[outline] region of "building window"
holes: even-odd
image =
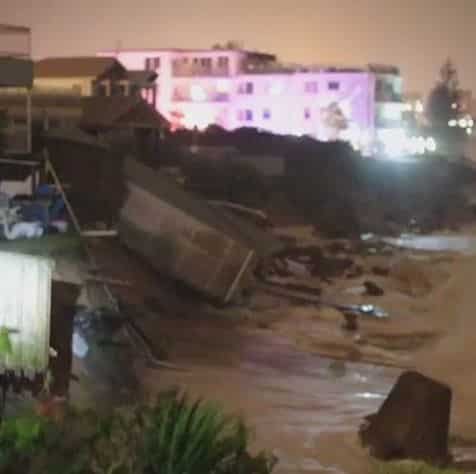
[[[151,70],[156,70],[160,68],[160,57],[150,57],[145,59],[145,69],[150,71]]]
[[[269,120],[271,117],[271,113],[270,109],[264,109],[263,112],[263,119],[265,120]]]
[[[206,58],[201,58],[200,63],[202,68],[207,69],[211,69],[212,63],[212,62],[211,58],[210,58],[204,57]]]
[[[318,93],[318,82],[314,81],[309,81],[304,84],[305,92],[310,94],[314,94]]]
[[[237,116],[239,121],[246,121],[248,122],[253,121],[253,114],[252,110],[248,110],[239,110]]]
[[[245,82],[247,83],[242,83],[239,85],[238,92],[240,94],[246,94],[250,95],[253,94],[254,90],[254,84],[251,82]]]
[[[229,66],[229,58],[225,56],[222,56],[218,57],[218,67],[221,69],[227,69]]]
[[[304,117],[307,121],[308,120],[311,118],[311,112],[310,108],[305,108],[304,111]]]
[[[328,89],[331,90],[336,91],[340,89],[340,83],[336,81],[330,81],[328,84]]]

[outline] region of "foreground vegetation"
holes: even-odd
[[[108,416],[101,416],[94,412],[80,413],[71,410],[53,413],[46,417],[33,414],[5,419],[0,426],[0,472],[7,474],[207,474],[269,474],[272,470],[276,461],[264,452],[252,457],[248,450],[249,433],[241,419],[225,415],[218,406],[198,400],[194,401],[176,392],[161,394],[155,404],[115,412]]]

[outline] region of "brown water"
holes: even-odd
[[[178,328],[176,320],[169,323],[162,321],[161,330],[166,340],[173,340],[172,360],[188,369],[183,372],[146,369],[143,375],[148,389],[153,392],[172,386],[182,387],[191,393],[221,402],[227,410],[242,414],[254,431],[256,448],[270,450],[280,459],[276,473],[342,471],[349,462],[339,459],[345,449],[329,441],[336,434],[336,441],[353,438],[363,417],[377,409],[398,376],[398,371],[351,363],[333,362],[315,355],[299,352],[287,342],[269,332],[246,331],[223,323],[187,320]],[[334,449],[336,456],[329,452]]]

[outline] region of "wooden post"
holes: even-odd
[[[78,234],[81,235],[81,228],[79,222],[69,201],[62,185],[49,158],[49,154],[47,149],[44,149],[46,171],[51,174],[56,185],[64,201],[69,214],[73,223],[75,229]]]

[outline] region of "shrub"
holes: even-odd
[[[199,474],[264,474],[272,470],[273,460],[262,454],[256,458],[251,458],[246,451],[248,442],[248,432],[242,421],[238,418],[226,416],[218,406],[200,401],[191,402],[186,395],[178,396],[176,391],[161,397],[155,408],[151,410],[147,417],[148,421],[145,437],[145,454],[144,459],[148,459],[147,472],[158,474],[194,473]]]
[[[198,400],[192,401],[184,394],[173,391],[160,396],[156,404],[117,411],[108,416],[101,416],[93,412],[80,413],[73,410],[67,411],[60,421],[34,415],[18,416],[4,420],[0,425],[0,473],[5,474],[221,474],[269,474],[275,465],[275,460],[264,452],[253,458],[247,451],[249,438],[248,430],[239,418],[226,416],[218,406]]]

